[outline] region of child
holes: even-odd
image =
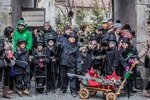
[[[86,75],[84,74],[90,69],[90,65],[92,60],[91,54],[90,56],[87,52],[88,50],[86,45],[84,45],[79,48],[81,60],[82,68],[82,70],[80,74],[82,75]],[[77,79],[77,84],[76,82],[77,87],[77,91],[81,90],[80,89],[80,82],[78,78]]]
[[[71,95],[74,97],[78,96],[77,95],[76,82],[76,78],[74,77],[67,77],[67,73],[70,73],[75,74],[77,72],[79,75],[81,71],[81,59],[79,55],[79,49],[77,45],[77,35],[73,32],[72,31],[68,37],[68,42],[65,44],[61,54],[61,61],[60,65],[61,63],[60,72],[60,77],[61,83],[60,94],[65,93],[66,93],[67,88],[68,84],[68,80],[70,83],[70,87]]]
[[[89,63],[93,60],[92,59],[91,55],[89,55],[88,50],[86,45],[84,45],[79,48],[81,60],[82,68],[82,73],[84,76],[84,73],[88,72],[86,71],[90,69],[90,64],[92,63]]]
[[[90,38],[88,49],[88,52],[91,56],[92,57],[91,66],[92,67],[95,69],[102,71],[103,67],[103,61],[102,56],[105,55],[105,50],[102,48],[101,47],[100,43],[96,36],[94,35],[93,34]]]
[[[121,55],[118,51],[117,47],[116,46],[117,42],[116,44],[116,39],[114,35],[111,35],[109,39],[108,45],[109,43],[109,48],[106,53],[106,69],[105,70],[106,74],[112,74],[113,71],[117,69],[115,68],[118,68],[119,63],[123,64],[123,65],[126,70],[129,70],[129,68],[125,61],[124,60]]]
[[[131,45],[130,40],[129,38],[125,37],[122,39],[122,45],[120,49],[120,52],[127,63],[131,66],[131,65],[135,59],[137,57],[138,53],[137,49]],[[133,92],[136,92],[138,90],[136,89],[135,88],[135,82],[136,78],[135,80],[136,75],[135,77],[136,70],[134,67],[133,71],[133,75],[132,73],[130,79],[129,77],[130,81],[129,79],[130,83],[130,87]],[[124,71],[120,72],[123,73],[123,72]]]
[[[49,62],[49,60],[50,59],[46,58],[46,54],[44,49],[44,45],[43,41],[38,41],[35,46],[35,48],[32,54],[33,58],[32,57],[32,62],[35,67],[38,66],[36,69],[36,76],[46,76],[45,68],[44,67],[45,63]],[[37,78],[36,83],[38,87],[41,87],[41,88],[38,88],[37,91],[37,92],[42,93],[43,93],[44,89],[45,88],[42,88],[45,84],[45,80],[46,82],[45,78]]]
[[[20,37],[17,41],[17,48],[15,52],[14,51],[14,56],[16,59],[15,66],[13,67],[15,67],[16,83],[16,87],[18,91],[19,96],[23,97],[22,96],[22,92],[23,93],[27,95],[29,95],[30,91],[29,93],[29,76],[30,78],[29,73],[29,69],[28,60],[29,56],[28,52],[26,48],[26,41],[21,38]]]
[[[50,58],[50,62],[48,64],[48,69],[47,70],[48,74],[47,72],[48,77],[47,78],[48,84],[46,85],[48,85],[47,87],[48,93],[51,89],[52,93],[55,93],[55,84],[56,86],[55,82],[56,84],[57,74],[57,69],[56,62],[58,58],[58,51],[57,53],[58,49],[55,45],[56,39],[53,35],[50,35],[48,39],[47,40],[46,55]]]

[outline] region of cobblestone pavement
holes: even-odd
[[[30,97],[25,96],[21,97],[17,96],[19,95],[13,94],[13,99],[11,100],[80,100],[80,97],[79,96],[75,97],[75,98],[70,95],[70,93],[65,93],[67,94],[59,95],[57,92],[56,94],[48,93],[48,95],[42,94],[37,94],[36,97],[33,93],[32,95],[34,96]],[[135,94],[128,99],[127,96],[128,95],[122,95],[118,98],[116,99],[119,100],[150,100],[150,98],[148,98],[141,96],[141,92],[139,92]],[[100,92],[95,96],[91,96],[90,95],[89,100],[105,100]],[[4,99],[1,97],[0,96],[0,100],[7,100],[9,99]]]
[[[32,97],[25,96],[21,97],[20,97],[15,93],[11,95],[13,95],[13,99],[10,100],[80,100],[80,97],[79,96],[75,97],[75,98],[70,95],[69,90],[66,94],[60,95],[59,94],[59,90],[56,90],[56,93],[50,93],[49,91],[48,95],[44,94],[39,94],[35,95],[34,88],[34,84],[32,84],[31,87],[31,91]],[[132,95],[129,99],[126,94],[121,94],[117,100],[150,100],[150,98],[143,97],[141,94],[141,91],[137,91],[139,92],[133,94],[133,97]],[[105,100],[102,95],[102,92],[98,92],[96,96],[90,96],[88,100]],[[0,93],[0,100],[7,100],[9,99],[5,99],[1,97],[2,95],[2,93]]]

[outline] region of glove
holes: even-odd
[[[127,72],[129,70],[129,66],[126,66],[125,69]]]
[[[43,59],[42,58],[38,60],[39,63],[43,63]]]
[[[82,59],[81,64],[84,64],[84,61]]]
[[[93,55],[92,60],[95,60],[95,57]]]
[[[61,43],[59,41],[57,44],[57,47],[61,47]]]
[[[15,64],[15,60],[11,60],[11,65],[14,66]]]
[[[53,56],[52,61],[52,62],[56,62],[56,60]]]
[[[99,60],[103,57],[99,56],[96,56],[95,59],[97,60]]]
[[[43,63],[39,63],[39,67],[42,68],[44,67],[44,64]]]
[[[26,73],[29,73],[29,70],[27,65],[26,68]]]
[[[134,59],[130,59],[129,58],[128,63],[133,63],[134,61]]]

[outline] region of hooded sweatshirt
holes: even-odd
[[[16,27],[16,31],[14,33],[13,38],[14,46],[14,50],[16,50],[17,45],[17,41],[19,38],[23,38],[26,42],[26,46],[27,50],[31,49],[32,45],[32,33],[28,30],[27,29],[28,25],[27,27],[27,24],[24,25],[24,29],[21,30],[18,28],[19,24],[23,23],[24,21],[23,20],[19,20],[17,26]]]

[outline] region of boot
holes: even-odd
[[[146,91],[144,88],[142,95],[146,97],[150,97],[150,95],[147,89]]]
[[[7,93],[9,92],[9,86],[3,86],[3,97],[8,99],[12,99],[11,95]]]
[[[137,92],[137,90],[134,86],[132,88],[132,92]]]
[[[18,90],[18,94],[21,98],[23,96],[22,91]]]
[[[29,90],[27,89],[23,91],[24,94],[29,95],[30,95]]]

